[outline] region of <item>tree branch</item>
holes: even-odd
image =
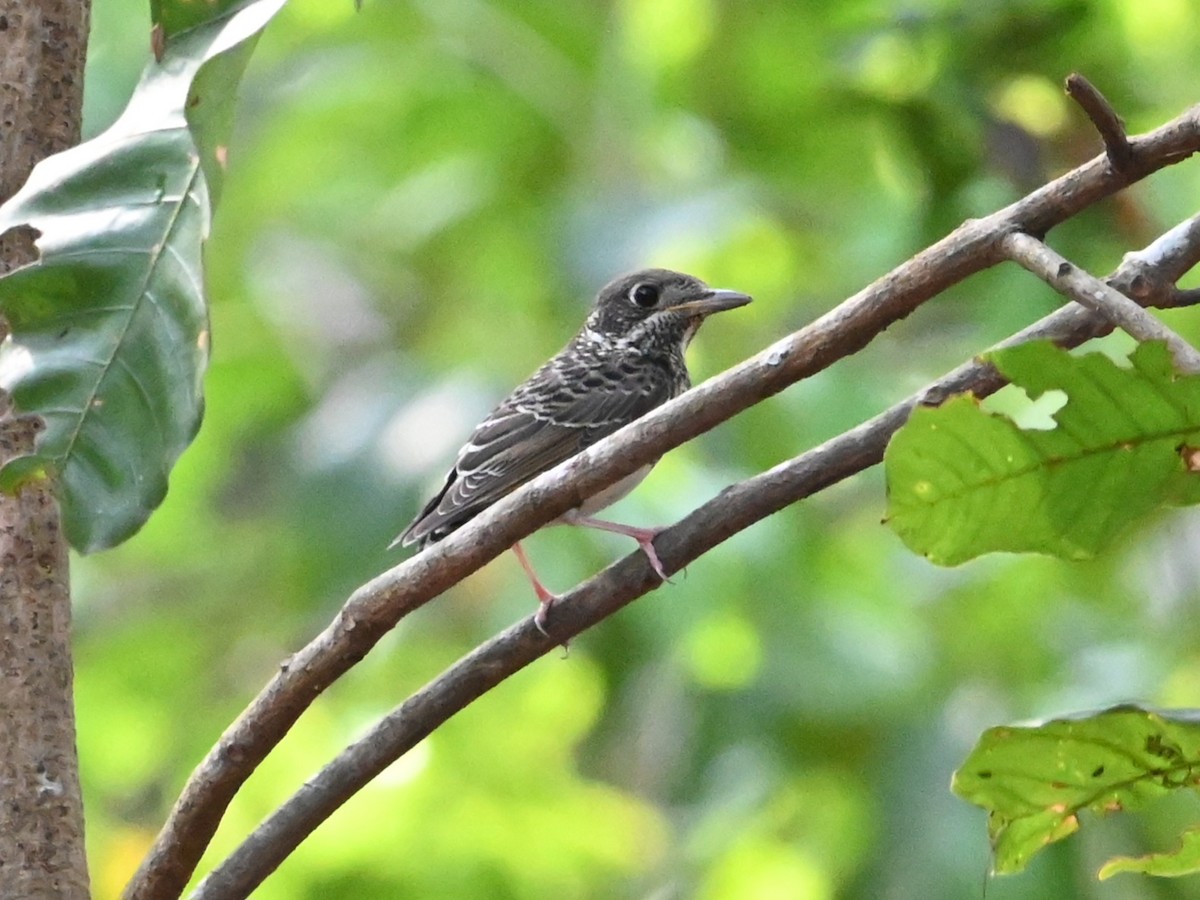
[[[1110,279],[1111,284],[1142,305],[1152,305],[1164,308],[1190,305],[1195,302],[1189,295],[1195,292],[1181,292],[1176,283],[1200,263],[1200,218],[1191,218],[1169,230],[1143,250],[1127,254],[1121,267],[1122,277]]]
[[[1099,156],[990,217],[968,222],[809,325],[730,370],[657,409],[509,495],[453,534],[358,589],[324,632],[290,658],[196,768],[126,895],[131,900],[175,896],[182,890],[234,793],[318,694],[365,655],[397,621],[499,555],[515,542],[631,472],[745,409],[865,346],[881,331],[913,311],[924,301],[1001,259],[1000,240],[1013,230],[1040,234],[1156,170],[1182,160],[1200,150],[1200,105],[1135,142],[1136,161],[1128,171],[1117,173]],[[622,603],[658,584],[648,565],[639,556],[620,563]],[[669,572],[685,562],[673,528],[656,545]],[[556,612],[550,632],[561,642],[569,617]],[[696,555],[733,533],[719,524]],[[736,495],[725,493],[722,503],[736,502]]]
[[[1065,90],[1080,106],[1088,116],[1102,138],[1107,156],[1115,171],[1122,172],[1128,170],[1134,164],[1134,152],[1125,131],[1124,123],[1106,98],[1082,74],[1074,73],[1066,79]]]
[[[1177,368],[1184,373],[1200,372],[1200,351],[1138,304],[1108,284],[1076,266],[1034,237],[1023,233],[1013,233],[1006,236],[1002,244],[1005,255],[1045,281],[1056,290],[1083,305],[1098,312],[1139,341],[1162,340],[1167,344]]]
[[[548,624],[552,640],[547,641],[527,618],[475,649],[397,707],[360,739],[345,749],[268,818],[196,888],[191,900],[229,900],[246,896],[320,824],[367,783],[461,709],[556,646],[597,623],[657,586],[640,553],[634,552],[572,590],[556,603]],[[889,440],[918,404],[940,403],[946,397],[968,391],[984,397],[1005,383],[991,365],[974,359],[876,417],[806,453],[729,488],[659,535],[655,546],[673,569],[692,561],[733,534],[786,507],[880,462]],[[1042,338],[1072,348],[1113,328],[1104,312],[1070,304],[999,344],[1004,347]],[[1138,263],[1153,266],[1151,256],[1142,256]],[[1112,278],[1126,276],[1125,263]]]

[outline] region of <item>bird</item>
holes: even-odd
[[[660,268],[647,268],[614,279],[601,289],[582,327],[564,347],[507,396],[479,423],[459,452],[442,486],[393,543],[420,549],[437,542],[522,485],[691,387],[684,353],[700,325],[709,315],[747,305],[752,297],[739,291],[714,289],[695,276]],[[652,540],[661,529],[639,528],[597,518],[593,515],[628,494],[652,470],[653,462],[589,498],[555,522],[591,527],[635,538],[659,578],[667,577]],[[534,588],[539,604],[534,623],[545,634],[548,611],[558,596],[544,586],[519,541],[511,547]]]

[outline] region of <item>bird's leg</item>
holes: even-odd
[[[627,536],[634,539],[645,553],[655,573],[665,582],[669,581],[652,541],[663,529],[640,528],[582,515],[575,509],[561,516],[561,521],[568,524],[594,528]]]
[[[520,542],[512,544],[512,549],[531,582],[540,605],[534,619],[535,625],[542,634],[548,637],[545,626],[549,610],[554,601],[558,599],[558,595],[548,590],[538,577]]]

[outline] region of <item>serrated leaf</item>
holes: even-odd
[[[1200,829],[1192,828],[1182,833],[1179,847],[1172,851],[1145,855],[1138,857],[1118,856],[1103,865],[1099,871],[1098,878],[1104,880],[1121,873],[1136,873],[1167,877],[1175,877],[1200,873]]]
[[[26,223],[38,230],[39,262],[0,279],[0,307],[13,333],[0,352],[0,386],[11,392],[20,410],[40,415],[47,422],[34,456],[19,458],[0,471],[0,486],[10,490],[32,471],[44,468],[59,475],[66,534],[74,547],[87,551],[114,545],[139,528],[165,495],[169,470],[195,434],[202,415],[201,379],[207,362],[208,334],[200,252],[211,214],[209,187],[186,116],[196,74],[211,60],[226,74],[218,57],[256,36],[284,0],[257,0],[168,40],[161,63],[150,63],[122,116],[106,133],[39,164],[24,187],[0,209],[0,232]],[[200,130],[208,143],[219,139],[220,107],[232,99],[210,97],[216,110]]]
[[[972,396],[959,396],[936,408],[918,408],[891,441],[885,456],[891,526],[911,549],[942,565],[953,565],[992,551],[1041,552],[1073,559],[1093,557],[1130,523],[1161,505],[1200,502],[1200,478],[1187,465],[1188,448],[1200,444],[1200,376],[1178,376],[1172,370],[1169,353],[1162,343],[1140,344],[1131,356],[1132,368],[1122,368],[1101,353],[1074,356],[1046,342],[1035,342],[994,352],[988,356],[1005,377],[1035,398],[1050,390],[1064,391],[1068,401],[1054,416],[1053,430],[1022,430],[1009,418],[984,411]]]
[[[988,810],[996,873],[1020,872],[1038,851],[1078,830],[1081,811],[1105,814],[1135,807],[1146,800],[1178,789],[1194,789],[1200,781],[1200,710],[1162,712],[1121,705],[1105,711],[1049,721],[1035,726],[1004,726],[987,730],[953,779],[952,789],[961,797]]]

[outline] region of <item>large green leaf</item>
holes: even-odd
[[[121,118],[101,136],[40,163],[20,192],[0,208],[0,232],[25,224],[38,230],[39,261],[0,280],[0,307],[12,330],[12,338],[0,351],[0,385],[12,393],[20,410],[40,415],[47,423],[34,455],[15,460],[0,472],[0,486],[8,488],[46,469],[60,476],[66,533],[74,547],[86,551],[114,545],[139,528],[166,493],[169,469],[200,427],[203,377],[209,341],[200,252],[211,216],[211,179],[219,182],[232,89],[244,65],[244,50],[284,1],[259,0],[222,14],[167,41],[161,62],[150,63]],[[196,118],[196,139],[188,128],[188,116]]]
[[[891,525],[909,547],[939,564],[953,565],[991,551],[1040,552],[1076,559],[1094,556],[1129,522],[1166,503],[1200,502],[1200,479],[1190,467],[1191,448],[1200,443],[1200,376],[1176,376],[1164,345],[1157,343],[1139,344],[1124,369],[1102,354],[1072,355],[1042,341],[993,352],[989,357],[1004,376],[1035,398],[1050,390],[1061,390],[1068,399],[1049,430],[1022,429],[1009,418],[984,411],[972,396],[958,396],[937,408],[919,408],[893,439],[885,455]]]
[[[1149,799],[1178,789],[1195,789],[1200,778],[1200,710],[1160,712],[1124,705],[1101,712],[1054,720],[1030,727],[1004,726],[987,730],[953,779],[953,790],[963,798],[987,810],[997,873],[1019,872],[1042,847],[1068,836],[1080,828],[1079,815],[1084,809],[1101,815],[1133,807]],[[1181,875],[1200,869],[1195,839],[1187,837],[1176,851],[1134,861],[1118,857],[1101,870],[1104,877],[1119,871],[1145,871],[1152,874]]]

